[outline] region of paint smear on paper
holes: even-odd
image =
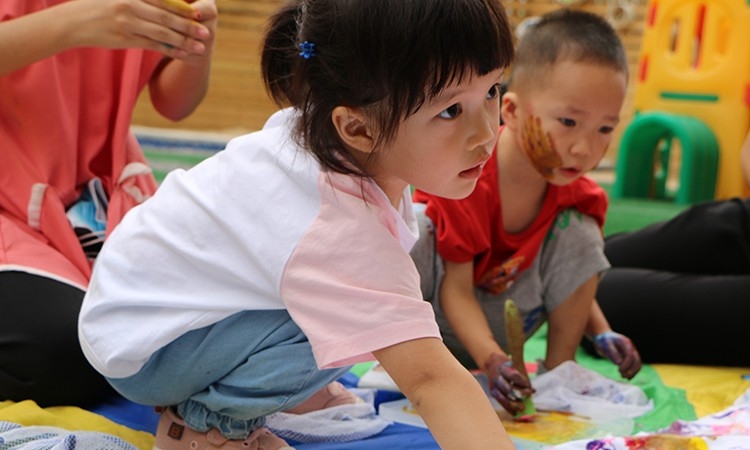
[[[534,420],[529,422],[522,422],[503,419],[503,424],[507,432],[512,436],[531,441],[554,445],[570,441],[604,434],[599,429],[597,424],[588,419],[579,416],[557,412],[545,412],[537,411]]]
[[[708,450],[709,447],[706,441],[700,437],[688,437],[672,435],[658,434],[649,436],[629,437],[624,438],[624,443],[627,449],[634,450]],[[604,438],[591,441],[586,444],[586,450],[610,450],[623,447],[615,445],[615,441],[623,438]]]

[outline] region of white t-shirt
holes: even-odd
[[[417,271],[408,253],[418,234],[408,189],[404,191],[401,213],[393,207],[375,182],[321,170],[319,163],[292,142],[287,124],[290,114],[286,110],[272,117],[261,131],[233,139],[223,151],[187,171],[176,170],[167,177],[154,197],[130,211],[106,242],[98,258],[79,318],[79,333],[83,351],[93,366],[106,376],[117,378],[134,375],[154,352],[186,332],[213,324],[241,310],[286,309],[309,339],[319,368],[337,367],[373,359],[372,351],[412,339],[440,336],[430,304],[422,299]]]

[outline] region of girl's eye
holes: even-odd
[[[561,124],[566,127],[573,127],[576,125],[576,121],[572,119],[566,118],[561,118],[559,119],[558,119]]]
[[[614,128],[615,127],[606,126],[599,128],[599,132],[603,134],[609,134],[613,132]]]
[[[487,94],[487,99],[490,100],[497,98],[500,96],[501,88],[499,82],[491,87]]]
[[[449,107],[441,112],[438,116],[444,119],[453,119],[457,117],[461,112],[461,108],[459,104],[454,104]]]

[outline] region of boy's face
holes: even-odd
[[[544,82],[506,96],[503,106],[504,117],[507,108],[514,108],[512,129],[516,132],[516,140],[538,172],[550,182],[557,185],[566,185],[593,169],[600,162],[612,140],[614,130],[620,119],[620,111],[625,97],[627,85],[626,75],[610,67],[570,61],[561,61],[543,78]]]
[[[395,186],[404,182],[426,192],[448,198],[462,198],[468,196],[473,190],[484,166],[490,157],[497,141],[499,122],[499,111],[500,83],[503,73],[501,68],[486,75],[464,78],[461,84],[449,86],[437,97],[426,103],[414,114],[409,116],[401,123],[390,148],[385,149],[376,157],[380,175],[388,174],[386,178],[376,177],[379,185],[387,192],[388,178]]]

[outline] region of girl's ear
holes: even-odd
[[[504,124],[507,127],[514,130],[518,129],[519,119],[519,113],[518,108],[519,102],[517,93],[509,91],[504,94],[501,103],[501,116]]]
[[[331,116],[332,121],[342,141],[349,146],[361,152],[368,153],[372,152],[374,148],[374,142],[371,130],[367,123],[366,118],[360,109],[338,106],[332,111]]]

